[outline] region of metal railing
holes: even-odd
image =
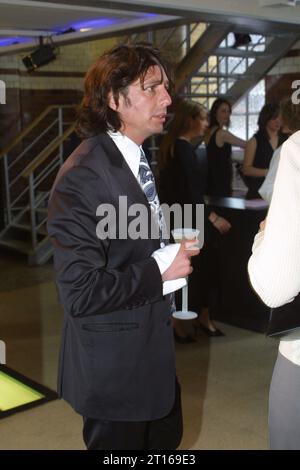
[[[5,207],[4,228],[0,233],[0,240],[4,239],[10,228],[17,228],[31,231],[31,248],[33,252],[38,245],[47,235],[45,226],[47,217],[46,205],[49,194],[49,188],[59,168],[64,162],[64,143],[73,131],[75,126],[73,112],[75,105],[54,105],[48,107],[36,118],[8,145],[4,149],[0,155],[0,162],[3,166]]]
[[[26,204],[26,197],[29,193],[29,189],[24,182],[22,177],[22,173],[31,163],[36,152],[37,158],[41,152],[41,147],[47,147],[52,145],[53,135],[62,136],[65,128],[70,123],[64,119],[64,112],[75,107],[71,105],[58,106],[54,105],[47,108],[8,145],[4,149],[0,155],[0,162],[3,166],[5,201],[5,226],[11,222],[15,214],[21,210]],[[47,126],[36,136],[31,140],[30,135],[36,134],[38,125],[42,124],[47,119]],[[61,141],[59,149],[59,157],[62,164],[63,159],[63,144]],[[17,151],[19,147],[22,147],[21,151]],[[26,139],[31,142],[26,144]]]
[[[32,247],[37,248],[39,230],[46,224],[47,216],[46,207],[50,190],[43,191],[42,185],[47,179],[56,174],[60,166],[62,166],[63,162],[62,144],[74,130],[75,124],[71,124],[62,135],[60,135],[42,152],[33,160],[21,174],[21,177],[25,178],[28,182],[26,186],[29,192],[29,204],[31,227]]]

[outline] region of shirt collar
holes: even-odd
[[[121,131],[116,132],[108,131],[108,135],[114,142],[123,156],[126,162],[130,168],[132,172],[136,178],[138,177],[139,167],[141,152],[142,147],[138,145],[125,135],[120,132]]]

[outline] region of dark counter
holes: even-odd
[[[207,204],[213,208],[217,213],[225,218],[232,224],[232,228],[230,232],[220,238],[220,274],[221,284],[216,306],[213,310],[213,318],[222,322],[255,331],[264,332],[268,321],[270,309],[266,307],[252,289],[248,277],[247,266],[249,258],[251,255],[254,237],[258,230],[260,222],[265,219],[267,212],[267,206],[263,207],[255,207],[249,208],[249,205],[255,206],[263,203],[258,203],[246,201],[238,198],[216,198],[205,198]]]

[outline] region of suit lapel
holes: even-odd
[[[150,205],[139,183],[133,174],[125,159],[111,138],[106,134],[101,134],[99,137],[102,146],[109,159],[111,169],[113,174],[113,178],[119,186],[121,188],[120,195],[124,195],[128,197],[128,207],[132,204],[142,204],[147,208],[149,220],[151,219],[151,224],[155,224],[152,226],[157,226],[157,222],[154,217],[150,207]],[[159,243],[157,239],[155,243]]]
[[[144,193],[137,180],[133,174],[125,159],[111,138],[108,135],[104,134],[101,137],[102,145],[109,158],[112,169],[113,175],[123,190],[123,194],[128,196],[132,200],[127,202],[145,204],[150,208],[148,201]]]

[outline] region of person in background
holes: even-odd
[[[232,155],[232,145],[245,149],[246,142],[232,134],[225,128],[229,127],[231,114],[232,110],[231,105],[226,99],[221,98],[217,98],[213,104],[209,114],[209,125],[205,137],[205,142],[207,150],[207,162],[208,166],[207,179],[207,188],[206,192],[208,195],[222,197],[232,197],[232,180],[233,174],[231,153]]]
[[[83,140],[59,171],[49,201],[48,230],[54,249],[54,262],[59,299],[64,309],[64,316],[59,369],[59,393],[83,418],[83,437],[88,450],[125,450],[174,449],[179,445],[182,434],[182,420],[180,388],[176,378],[173,330],[171,325],[172,299],[165,288],[167,281],[183,278],[191,273],[190,257],[199,254],[199,249],[186,249],[185,243],[168,245],[162,237],[152,237],[149,221],[154,219],[158,228],[163,220],[152,173],[141,146],[151,134],[161,133],[171,99],[169,93],[169,71],[158,49],[146,44],[127,44],[117,46],[103,54],[90,68],[85,78],[85,90],[79,113],[77,127]],[[149,228],[145,237],[131,237],[129,208],[141,203],[147,218],[142,224]],[[107,213],[109,205],[116,217],[101,225],[99,219],[99,208]],[[128,210],[126,214],[120,203],[120,196],[128,202]]]
[[[179,203],[182,207],[186,204],[205,204],[197,172],[197,157],[191,143],[192,140],[203,136],[208,126],[207,113],[204,107],[194,101],[179,99],[174,108],[174,117],[160,145],[158,156],[159,180],[159,191],[161,201],[170,204]],[[189,278],[189,308],[198,312],[199,316],[194,325],[200,327],[210,336],[222,336],[223,334],[215,325],[209,314],[209,300],[211,292],[218,280],[218,256],[215,248],[217,239],[220,235],[228,232],[231,227],[228,221],[221,217],[214,211],[205,207],[205,225],[204,246],[199,257],[193,259],[193,272]],[[179,342],[190,342],[194,339],[184,333],[183,321],[174,320],[175,339]]]
[[[262,184],[267,173],[274,150],[278,148],[286,138],[286,136],[281,135],[280,130],[282,123],[280,115],[280,108],[278,104],[270,103],[264,105],[260,112],[258,120],[258,131],[247,143],[243,164],[242,171],[244,175],[244,181],[248,187],[248,191],[246,195],[246,199],[261,199],[261,197],[258,190]]]
[[[291,98],[287,98],[282,101],[280,105],[282,124],[282,134],[285,134],[287,137],[300,129],[300,106],[292,103]],[[266,177],[262,185],[259,189],[259,194],[264,200],[270,204],[272,196],[275,179],[279,163],[282,145],[274,151],[271,161],[269,169]]]
[[[282,146],[278,170],[275,182],[273,195],[266,220],[262,225],[262,230],[256,235],[253,247],[253,252],[248,264],[248,270],[252,286],[265,304],[273,308],[281,306],[293,300],[300,293],[300,131],[296,131]],[[270,387],[269,404],[269,424],[270,446],[272,450],[300,450],[300,406],[299,401],[300,379],[300,330],[298,329],[291,333],[286,335],[281,338],[277,360],[274,369]]]

